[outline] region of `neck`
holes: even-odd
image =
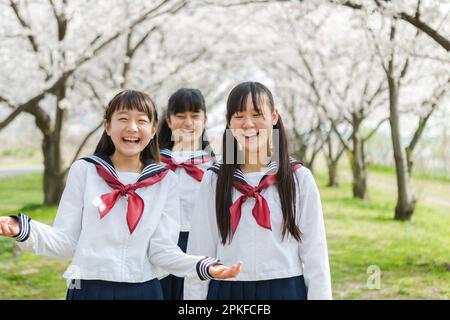
[[[142,170],[142,164],[140,160],[140,156],[138,155],[134,156],[130,156],[130,157],[122,155],[117,152],[115,152],[110,158],[114,166],[117,171],[135,172],[140,173]]]
[[[197,140],[193,141],[181,141],[175,142],[173,147],[172,150],[173,151],[195,151],[199,149],[199,141]]]
[[[241,165],[241,171],[246,172],[258,172],[263,171],[266,167],[267,169],[267,164],[269,163],[271,158],[270,156],[262,155],[258,153],[251,153],[246,151],[245,154],[245,164]]]

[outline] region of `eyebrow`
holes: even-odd
[[[118,111],[117,114],[120,115],[128,115],[128,112],[126,111]],[[139,112],[138,116],[148,116],[147,113],[143,112]]]

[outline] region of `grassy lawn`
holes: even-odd
[[[327,231],[334,295],[334,299],[450,299],[450,208],[447,203],[450,192],[450,182],[443,179],[435,180],[425,177],[418,177],[414,184],[416,190],[434,190],[432,196],[426,195],[418,204],[413,221],[405,223],[392,220],[395,203],[395,178],[391,171],[374,169],[370,171],[369,183],[370,201],[362,201],[352,198],[348,174],[343,174],[340,188],[326,188],[326,177],[322,172],[314,173],[321,192]],[[0,299],[64,299],[66,290],[65,282],[61,275],[69,262],[37,257],[27,252],[22,252],[18,258],[12,254],[14,243],[11,239],[0,238]],[[42,207],[41,174],[12,179],[0,180],[0,213],[5,214],[15,214],[18,210],[22,210],[34,218],[47,223],[52,223],[56,207]],[[369,267],[380,271],[379,289],[368,289],[367,282],[374,277],[372,272],[367,273]],[[433,201],[440,197],[441,202]]]
[[[344,180],[339,188],[325,188],[326,176],[319,174],[315,175],[321,191],[325,215],[334,295],[334,299],[450,299],[450,208],[426,202],[419,202],[412,221],[404,223],[393,220],[396,193],[391,191],[390,186],[395,186],[395,176],[377,173],[371,173],[369,182],[370,202],[351,198],[351,182]],[[369,290],[366,283],[373,272],[367,273],[370,265],[380,269],[380,288]],[[379,181],[386,181],[386,187],[382,188]],[[450,195],[450,183],[444,184]],[[373,183],[378,188],[370,188]],[[425,184],[432,184],[429,180]]]
[[[0,237],[0,299],[61,299],[65,298],[66,286],[65,280],[62,278],[62,274],[70,261],[54,260],[36,256],[29,252],[21,252],[19,256],[13,256],[14,241],[6,238]],[[33,218],[45,223],[51,224],[56,212],[56,207],[45,207],[39,204],[43,203],[42,184],[42,174],[33,175],[16,178],[11,178],[0,180],[0,214],[15,215],[20,210],[24,212]]]

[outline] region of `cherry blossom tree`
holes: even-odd
[[[187,2],[183,1],[135,1],[131,11],[125,11],[126,1],[117,1],[77,2],[45,0],[31,2],[11,0],[0,2],[2,18],[1,23],[3,49],[1,53],[1,71],[3,75],[0,96],[1,107],[9,109],[9,114],[0,121],[0,131],[23,113],[29,114],[34,118],[36,126],[43,135],[42,150],[44,158],[44,182],[45,204],[55,204],[59,201],[64,185],[64,176],[67,171],[62,162],[61,136],[68,113],[71,94],[76,84],[78,72],[88,69],[95,70],[90,63],[99,59],[106,50],[124,34],[129,34],[133,30],[149,20],[154,20],[163,15],[178,11]]]

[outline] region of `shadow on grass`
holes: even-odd
[[[41,203],[27,203],[29,204],[25,204],[20,210],[25,212],[38,210],[47,208],[49,207]]]

